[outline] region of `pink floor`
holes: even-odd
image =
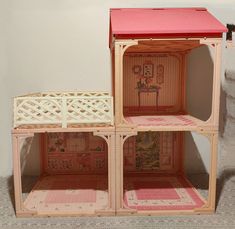
[[[126,121],[130,123],[139,125],[144,126],[192,126],[196,125],[199,120],[196,119],[191,116],[187,115],[168,116],[158,115],[160,116],[131,116],[125,117]]]
[[[100,175],[56,175],[54,176],[48,176],[41,179],[36,185],[30,193],[25,202],[25,207],[31,210],[44,211],[48,212],[53,211],[74,212],[80,211],[93,212],[96,210],[101,210],[107,208],[108,204],[108,194],[107,177]]]
[[[54,175],[41,178],[30,193],[27,198],[24,204],[27,209],[40,212],[55,212],[55,211],[68,213],[77,212],[88,212],[92,213],[96,210],[105,210],[108,206],[108,196],[107,177],[102,175]],[[140,210],[188,210],[200,207],[202,207],[205,202],[200,196],[198,192],[182,177],[170,176],[129,176],[124,178],[124,205],[128,208]]]
[[[149,177],[132,176],[124,178],[124,203],[127,208],[135,209],[140,210],[188,210],[201,207],[206,203],[196,190],[191,186],[189,182],[182,177],[171,176]]]

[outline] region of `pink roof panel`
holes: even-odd
[[[156,35],[154,36],[163,35],[167,36],[180,35],[196,35],[202,36],[211,35],[215,37],[221,37],[222,33],[227,31],[227,28],[212,15],[204,8],[124,8],[120,9],[111,9],[110,18],[111,22],[110,23],[111,34],[117,37],[137,37],[141,35]]]

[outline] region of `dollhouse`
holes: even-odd
[[[204,8],[147,8],[145,9],[110,9],[110,27],[109,44],[112,61],[112,96],[105,92],[56,92],[38,93],[16,97],[14,101],[14,128],[12,132],[13,140],[15,198],[17,216],[41,216],[122,215],[196,214],[211,213],[215,210],[216,170],[220,85],[220,68],[222,35],[227,29]],[[202,196],[188,179],[185,167],[185,154],[192,153],[186,136],[192,132],[205,136],[210,147],[210,161],[207,197]],[[40,146],[38,152],[40,170],[37,181],[29,193],[24,194],[22,187],[23,172],[28,156],[33,149],[32,143],[36,138]],[[198,51],[206,54],[211,71],[206,75]],[[206,99],[208,114],[199,113]],[[198,82],[203,79],[206,83],[206,95]],[[193,62],[197,71],[190,69]],[[197,109],[192,109],[194,104]]]
[[[216,149],[218,133],[219,99],[220,93],[220,68],[222,33],[226,31],[225,27],[204,8],[156,8],[151,9],[112,9],[110,20],[110,47],[112,55],[114,100],[115,104],[116,152],[116,215],[137,214],[147,215],[170,214],[184,214],[195,213],[199,214],[213,212],[215,208],[216,170]],[[186,134],[195,132],[207,138],[210,146],[210,160],[207,198],[202,197],[187,177],[184,164],[185,154],[190,154],[193,149],[185,147],[188,145]],[[211,68],[210,74],[204,74],[203,69],[202,56],[195,55],[201,48],[210,61],[205,60]],[[199,111],[206,97],[208,101],[207,108],[208,113],[203,115]],[[203,94],[203,82],[208,82],[206,92]],[[197,70],[190,71],[190,65],[193,61]],[[194,104],[197,109],[191,109]]]

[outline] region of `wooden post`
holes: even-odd
[[[116,211],[122,212],[123,210],[125,211],[123,203],[123,196],[124,188],[123,190],[124,180],[124,168],[123,151],[123,147],[124,143],[129,137],[137,135],[137,132],[135,131],[131,131],[133,132],[116,132],[116,151],[115,155],[116,165]],[[133,212],[133,210],[129,209],[130,212]]]
[[[23,201],[22,195],[22,191],[21,166],[21,160],[20,156],[21,150],[21,142],[24,141],[25,138],[34,136],[34,134],[30,133],[21,133],[23,134],[12,133],[12,141],[13,161],[13,165],[14,185],[15,205],[16,216],[30,216],[35,214],[35,212],[33,212],[25,208]]]
[[[132,40],[125,40],[123,41],[115,41],[115,46],[114,44],[115,51],[114,49],[115,55],[114,54],[115,61],[114,59],[115,63],[115,124],[121,124],[124,122],[123,119],[123,56],[127,48],[131,47],[129,46],[137,45],[138,43],[138,41]]]
[[[108,190],[109,196],[108,205],[109,203],[108,209],[100,211],[101,210],[95,211],[98,212],[106,212],[110,211],[114,213],[115,211],[115,197],[116,193],[115,184],[115,177],[116,173],[115,168],[115,132],[113,131],[111,132],[94,132],[93,134],[96,136],[102,137],[106,142],[108,147]]]
[[[215,210],[216,198],[216,190],[217,172],[217,157],[218,139],[218,133],[216,132],[217,133],[212,133],[210,136],[211,151],[210,168],[209,177],[209,181],[208,200],[208,207],[212,209],[213,212]]]
[[[19,136],[18,136],[15,134],[12,135],[13,153],[13,166],[14,184],[15,202],[15,206],[16,214],[22,210],[23,201],[22,198],[22,191],[21,174],[20,161],[19,142]]]

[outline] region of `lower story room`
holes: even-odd
[[[208,165],[204,165],[203,161],[209,162],[210,152],[205,152],[205,148],[210,149],[210,145],[207,139],[197,134],[195,139],[195,133],[185,132],[139,132],[136,136],[129,137],[124,143],[123,152],[123,208],[133,213],[161,211],[193,211],[202,208],[208,202],[208,186],[205,186],[205,183],[209,185],[209,176],[206,170],[209,169]],[[203,149],[197,148],[196,141],[198,136],[204,138],[205,146]],[[194,173],[199,170],[206,174],[204,177],[200,176],[195,177]]]
[[[26,138],[21,149],[21,168],[23,203],[25,209],[33,214],[40,215],[71,215],[82,214],[86,215],[93,214],[97,214],[110,208],[109,201],[108,174],[108,146],[104,139],[98,136],[94,136],[92,132],[79,132],[63,133],[48,133],[36,134],[34,138]],[[24,184],[28,184],[26,187]]]

